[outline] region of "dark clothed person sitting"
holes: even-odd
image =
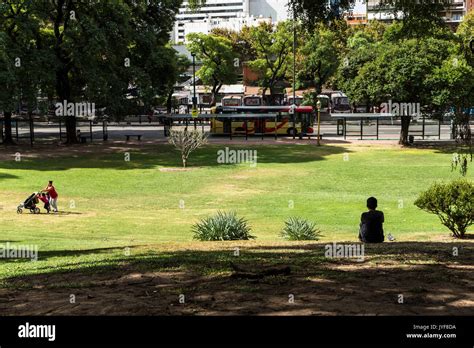
[[[384,230],[383,232],[384,215],[382,211],[377,211],[377,199],[371,196],[367,201],[367,207],[370,211],[365,212],[361,215],[361,219],[359,237],[360,241],[366,243],[382,243],[384,240]]]

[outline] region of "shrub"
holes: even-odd
[[[463,238],[469,226],[473,225],[474,217],[474,185],[469,181],[462,179],[446,184],[437,183],[433,185],[426,191],[420,194],[419,198],[414,203],[417,207],[438,216],[441,221],[448,229],[452,231],[454,236],[458,238]]]
[[[218,241],[241,240],[255,239],[250,234],[251,229],[246,220],[242,218],[238,218],[235,212],[222,212],[218,211],[216,215],[202,219],[200,222],[195,224],[192,229],[194,233],[194,239],[202,241]]]
[[[283,238],[294,241],[301,240],[318,240],[321,231],[317,229],[314,223],[303,218],[295,217],[291,217],[285,222],[285,226],[282,231],[281,234]]]

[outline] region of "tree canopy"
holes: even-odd
[[[108,107],[108,112],[118,117],[126,113],[130,102],[128,96],[132,87],[138,96],[132,103],[148,105],[158,96],[167,93],[170,82],[167,77],[173,78],[175,74],[168,74],[175,66],[174,61],[175,55],[167,45],[175,16],[182,1],[178,0],[120,1],[88,1],[58,0],[52,1],[6,0],[0,6],[0,27],[5,34],[2,38],[2,59],[6,59],[8,64],[3,65],[0,72],[13,86],[8,90],[19,100],[35,100],[40,91],[56,101],[80,102],[85,101]],[[76,141],[75,117],[66,117],[67,138],[70,143]],[[7,115],[11,110],[4,103],[16,99],[2,93],[0,103]],[[20,67],[11,65],[17,57],[22,62]]]
[[[189,44],[188,45],[190,52],[196,55],[197,59],[201,62],[202,66],[197,73],[203,83],[212,86],[212,97],[211,106],[216,104],[217,95],[224,84],[228,84],[235,83],[237,78],[237,69],[240,65],[235,63],[236,56],[232,48],[232,42],[228,39],[218,35],[213,34],[209,35],[198,33],[193,33],[188,35]]]
[[[293,29],[293,25],[290,21],[280,22],[277,26],[264,22],[257,26],[250,28],[251,44],[256,53],[256,59],[249,61],[249,66],[260,75],[259,85],[263,88],[263,95],[266,95],[266,90],[270,90],[271,99],[274,100],[275,90],[277,83],[285,79],[289,68],[292,66]]]

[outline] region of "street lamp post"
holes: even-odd
[[[192,59],[193,69],[193,101],[192,99],[193,108],[195,108],[197,107],[196,88],[196,68],[195,57],[196,57],[195,53],[192,53],[193,61]]]
[[[197,111],[197,106],[196,87],[196,65],[195,60],[196,54],[194,53],[192,53],[193,61],[193,86],[192,111],[192,116],[193,118],[197,117],[198,112]],[[196,130],[196,120],[194,120],[194,127]]]
[[[316,102],[317,110],[317,128],[317,146],[320,146],[321,145],[320,140],[320,120],[321,106],[321,102],[318,98],[317,104]]]
[[[297,103],[296,102],[296,40],[297,36],[296,29],[296,15],[295,4],[293,4],[293,104]]]

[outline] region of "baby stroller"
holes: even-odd
[[[28,209],[31,213],[35,214],[39,214],[41,209],[36,206],[36,205],[38,201],[37,197],[37,193],[33,193],[22,203],[17,207],[17,211],[18,215],[23,213],[23,209]]]

